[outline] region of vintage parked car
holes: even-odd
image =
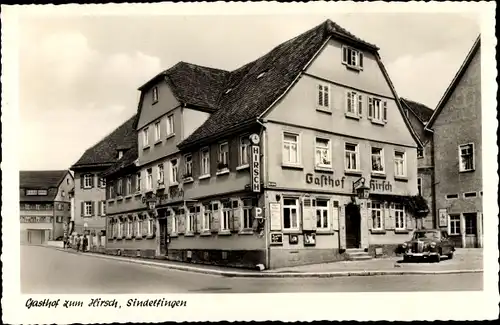
[[[404,255],[404,260],[407,261],[417,258],[427,258],[432,259],[436,262],[440,261],[442,256],[446,256],[452,260],[455,249],[454,245],[450,240],[446,231],[435,229],[422,229],[414,232],[411,240],[403,243],[401,247]]]

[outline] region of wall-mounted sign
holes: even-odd
[[[255,134],[251,134],[249,138],[253,145],[258,145],[260,141],[260,139],[259,135]]]
[[[304,246],[315,246],[316,242],[316,233],[312,232],[304,232]]]
[[[255,207],[254,209],[254,213],[255,219],[262,219],[263,217],[263,209],[260,207]]]
[[[338,178],[336,179],[330,175],[316,175],[311,173],[307,173],[306,176],[306,183],[309,184],[313,184],[318,185],[322,187],[335,187],[344,188],[345,179],[344,175],[342,178]]]
[[[276,230],[281,230],[281,204],[279,203],[269,203],[269,204],[270,223],[271,231]]]
[[[23,223],[51,223],[52,221],[52,217],[48,216],[21,216],[20,218],[20,222]]]
[[[390,182],[383,180],[384,181],[379,181],[372,179],[370,181],[370,190],[375,191],[379,191],[392,192],[392,185]]]
[[[252,191],[255,192],[260,192],[261,188],[260,179],[260,147],[256,145],[252,145],[251,148],[252,155],[251,180]]]
[[[270,244],[273,245],[282,245],[283,243],[283,233],[279,232],[273,232],[275,233],[270,233]]]
[[[445,209],[440,209],[438,210],[439,220],[439,227],[447,227],[448,223],[448,219],[447,210]]]
[[[276,187],[277,186],[276,182],[268,182],[267,186],[270,187]]]
[[[298,244],[298,239],[299,235],[295,234],[290,234],[289,237],[289,244]]]

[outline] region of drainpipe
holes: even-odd
[[[264,225],[265,247],[265,260],[266,268],[269,269],[270,267],[270,258],[269,231],[269,221],[267,216],[269,213],[266,208],[267,202],[267,197],[265,189],[264,191]],[[257,123],[262,126],[263,130],[262,131],[262,147],[263,161],[262,165],[263,183],[264,187],[267,182],[268,178],[267,171],[267,165],[268,161],[267,159],[268,155],[267,150],[267,136],[266,127],[260,119],[256,119]]]

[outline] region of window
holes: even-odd
[[[474,149],[473,144],[467,144],[463,145],[459,145],[459,152],[460,170],[461,172],[470,171],[474,170]]]
[[[358,145],[356,144],[352,144],[346,143],[345,146],[345,167],[347,171],[356,171],[360,169],[358,156],[359,154],[358,149]]]
[[[380,99],[379,98],[369,97],[368,102],[368,118],[375,122],[382,122],[387,120],[387,102]]]
[[[400,151],[395,151],[395,155],[394,159],[395,165],[395,176],[398,177],[402,177],[406,176],[406,170],[405,153]]]
[[[123,182],[121,178],[118,181],[117,190],[117,194],[118,196],[122,196],[123,194]]]
[[[57,210],[62,211],[64,209],[63,204],[59,203],[57,205]]]
[[[88,217],[93,215],[93,207],[92,202],[88,201],[86,202],[84,202],[84,216]]]
[[[84,183],[84,188],[90,188],[94,185],[92,183],[93,176],[92,174],[85,174],[83,179]]]
[[[300,148],[299,147],[299,135],[285,132],[283,136],[283,164],[300,164],[299,153]]]
[[[348,91],[346,95],[346,112],[348,116],[358,117],[362,117],[363,105],[363,96],[353,91]]]
[[[315,205],[317,224],[317,228],[320,229],[325,229],[329,228],[329,200],[323,199],[316,199],[315,201]]]
[[[403,204],[395,204],[394,206],[395,220],[395,229],[406,229],[406,220],[405,209]]]
[[[178,182],[178,160],[176,159],[171,159],[170,162],[170,179],[172,184],[177,184]]]
[[[37,190],[26,190],[26,195],[28,196],[32,196],[37,195],[38,191],[37,193]]]
[[[153,235],[154,229],[154,221],[153,219],[148,217],[147,222],[146,220],[148,235]]]
[[[219,144],[219,164],[218,168],[219,170],[224,169],[228,167],[228,154],[229,154],[228,150],[229,150],[227,141],[223,143]]]
[[[118,150],[118,159],[121,159],[123,156],[123,150]]]
[[[37,195],[42,196],[46,196],[48,194],[47,190],[38,190],[37,193]],[[63,193],[65,192],[63,191],[62,191]],[[63,197],[65,196],[63,195],[62,195]]]
[[[36,204],[35,206],[35,210],[40,210],[40,204]]]
[[[382,204],[379,202],[372,202],[371,207],[372,228],[372,229],[377,230],[382,230],[383,225],[382,222]]]
[[[206,204],[204,207],[204,212],[202,216],[201,230],[204,231],[209,231],[210,229],[210,221],[212,218],[212,211],[213,205],[211,204]]]
[[[221,231],[226,231],[230,230],[230,222],[233,217],[233,213],[232,202],[230,201],[226,201],[222,203],[223,210],[223,214],[221,220]]]
[[[342,63],[347,65],[348,67],[360,70],[363,68],[363,53],[357,50],[350,47],[344,46],[342,46]]]
[[[240,144],[239,161],[239,165],[242,166],[249,165],[250,149],[250,141],[248,136],[242,136],[244,137],[240,137]]]
[[[464,198],[472,198],[477,197],[477,192],[467,192],[463,194]]]
[[[210,175],[210,157],[209,148],[203,148],[201,151],[201,176]]]
[[[124,236],[126,232],[125,225],[125,221],[120,221],[120,225],[119,236],[122,237]]]
[[[446,194],[446,199],[450,200],[451,199],[458,199],[458,194],[448,194],[447,196]]]
[[[331,168],[332,166],[331,154],[330,150],[331,146],[330,141],[329,139],[320,138],[316,138],[316,145],[315,143],[316,154],[315,158],[316,162],[316,166],[320,167],[324,167]]]
[[[194,207],[189,207],[188,212],[186,216],[186,233],[190,233],[194,232],[194,229],[196,221],[196,207],[192,206]]]
[[[174,115],[169,115],[167,118],[166,122],[167,124],[167,136],[174,134]]]
[[[153,187],[153,182],[152,169],[150,168],[148,169],[147,170],[147,183],[146,188],[147,190],[151,190]]]
[[[158,183],[159,185],[163,185],[164,183],[164,167],[163,163],[159,164],[158,165]]]
[[[371,147],[371,152],[372,172],[379,173],[384,173],[384,158],[383,149],[381,148],[377,148]]]
[[[133,224],[131,219],[129,219],[131,218],[127,219],[127,229],[126,233],[127,237],[132,237],[133,229],[132,229]]]
[[[109,191],[109,198],[111,199],[115,197],[115,188],[113,182],[110,182]]]
[[[284,229],[298,229],[299,227],[299,217],[298,213],[299,209],[298,199],[292,198],[284,198],[283,201],[283,219],[284,217],[283,223]]]
[[[185,169],[183,177],[186,178],[191,178],[192,176],[192,155],[190,154],[184,156],[184,167]]]
[[[140,192],[141,190],[141,173],[139,172],[137,173],[136,174],[136,192]]]
[[[106,186],[106,179],[101,177],[99,179],[99,185],[101,188],[105,188]]]
[[[242,202],[243,206],[242,227],[244,229],[252,229],[253,225],[253,220],[254,216],[253,215],[253,211],[254,203],[252,199],[243,199]]]
[[[173,233],[177,233],[177,216],[174,214],[171,215],[172,221],[172,223],[171,228],[172,226],[171,232]]]
[[[154,87],[152,91],[152,97],[153,103],[156,103],[158,100],[158,88],[156,87]]]
[[[323,109],[329,110],[330,108],[330,89],[329,85],[323,84],[319,84],[318,87],[318,108]]]
[[[450,235],[460,235],[460,215],[449,215],[449,224],[450,232],[449,230]]]
[[[149,129],[147,128],[145,128],[142,133],[143,133],[143,147],[148,147],[149,145]]]
[[[161,140],[161,133],[160,122],[156,122],[154,126],[155,128],[155,142],[157,142]]]
[[[417,158],[419,159],[424,158],[424,149],[420,147],[418,147],[417,150]]]
[[[144,231],[143,220],[142,220],[138,218],[136,220],[136,235],[137,237],[142,235]]]
[[[422,195],[422,178],[418,177],[420,178],[417,178],[417,185],[418,193],[421,197]]]
[[[104,201],[100,201],[101,209],[100,208],[101,212],[101,216],[105,216],[106,214],[106,202]]]
[[[132,178],[131,176],[127,176],[126,181],[126,191],[125,195],[130,195],[132,192]]]

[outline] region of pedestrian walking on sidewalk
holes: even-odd
[[[88,237],[85,235],[84,234],[83,241],[82,252],[85,252],[87,250],[88,242]]]
[[[80,247],[81,243],[80,235],[77,235],[76,239],[76,243],[77,251],[78,252],[80,251]]]
[[[68,245],[68,238],[65,236],[63,239],[63,248],[66,249]]]

